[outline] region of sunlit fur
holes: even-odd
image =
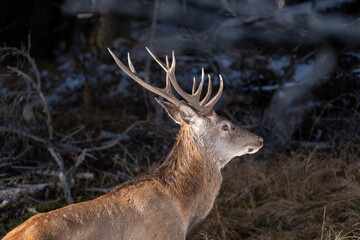
[[[221,184],[222,179],[220,171],[216,163],[198,144],[190,126],[182,123],[175,145],[164,163],[152,175],[127,182],[105,195],[94,200],[71,205],[51,212],[39,214],[31,218],[5,236],[4,240],[32,239],[36,240],[47,239],[184,239],[188,231],[207,215],[211,209]]]

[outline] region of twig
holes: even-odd
[[[3,126],[0,126],[0,132],[5,132],[20,135],[24,137],[34,141],[37,142],[44,144],[46,146],[50,143],[47,140],[32,134],[24,132],[24,131],[16,129],[7,128]]]
[[[68,139],[77,134],[83,130],[84,130],[85,126],[84,128],[84,125],[80,125],[76,130],[65,136],[59,141],[62,142],[63,142]]]
[[[323,219],[321,231],[321,238],[319,239],[324,240],[323,236],[324,236],[325,223],[326,219],[326,205],[324,206]]]
[[[111,191],[117,188],[117,185],[116,187],[108,188],[104,188],[94,187],[86,188],[82,189],[85,191],[98,192],[106,193]]]
[[[10,196],[0,193],[0,198],[4,199],[3,200],[1,204],[0,202],[0,208],[2,208],[6,206],[9,201],[11,201],[15,203],[17,205],[18,205],[18,201],[16,201],[16,199],[14,197]]]
[[[2,195],[9,196],[16,196],[22,193],[27,192],[33,193],[39,191],[40,191],[50,184],[51,183],[42,183],[38,184],[28,185],[21,187],[9,188],[0,190],[0,198]]]
[[[22,56],[27,59],[30,65],[31,65],[31,69],[34,71],[36,79],[37,79],[39,87],[41,88],[40,75],[36,64],[29,54],[29,49],[26,51],[27,50],[22,50],[12,47],[2,47],[0,50],[0,54],[3,52],[7,52],[9,53],[5,55],[13,54],[14,55],[16,54]],[[31,45],[28,45],[29,48]],[[28,43],[30,44],[30,42]]]
[[[16,156],[10,157],[6,157],[0,158],[0,163],[5,161],[14,160],[18,160],[20,158],[31,149],[33,148],[31,147],[26,147],[26,149],[24,150]],[[6,163],[0,164],[0,168],[14,164],[11,162],[8,163]],[[11,156],[13,155],[12,153]]]
[[[52,121],[49,109],[47,104],[46,99],[44,95],[41,90],[40,80],[39,79],[37,85],[30,76],[22,71],[16,68],[8,66],[7,68],[16,73],[20,76],[24,78],[33,85],[39,96],[41,100],[44,110],[45,113],[47,117],[47,122],[49,138],[51,141],[53,138],[53,132]]]
[[[132,129],[141,124],[147,123],[150,121],[146,120],[142,120],[144,121],[139,121],[132,124],[123,132],[117,137],[114,139],[113,139],[106,144],[102,146],[98,147],[91,148],[87,149],[88,152],[93,151],[99,151],[103,150],[116,146],[117,144],[118,143],[126,137],[126,136]]]
[[[220,228],[221,233],[222,237],[222,239],[227,239],[226,233],[224,227],[224,226],[222,222],[221,217],[219,213],[218,205],[215,201],[215,210],[217,222],[217,224]]]
[[[58,175],[58,177],[60,181],[61,186],[64,192],[68,204],[72,204],[73,203],[73,199],[71,194],[68,178],[66,173],[64,164],[63,160],[59,154],[51,147],[48,147],[47,149],[50,153],[54,160],[55,160],[59,167],[60,172]]]
[[[220,0],[221,4],[228,13],[233,17],[237,17],[237,14],[232,10],[231,9],[227,1],[228,0]]]
[[[60,181],[60,183],[66,197],[68,204],[72,204],[73,200],[71,195],[70,186],[69,188],[67,173],[66,174],[64,163],[59,153],[56,152],[49,141],[46,140],[37,136],[30,134],[20,130],[9,129],[5,127],[0,127],[0,132],[6,132],[14,134],[20,135],[31,140],[44,144],[47,148],[47,149],[57,164],[59,168],[59,172],[58,177]]]
[[[46,205],[53,203],[56,203],[60,201],[62,199],[60,198],[59,198],[52,200],[41,201],[30,196],[27,196],[25,197],[39,204]]]
[[[88,156],[88,153],[94,151],[100,151],[111,148],[115,146],[126,137],[129,132],[137,126],[141,124],[147,123],[150,121],[146,120],[142,120],[144,121],[139,121],[132,124],[124,131],[117,137],[107,142],[106,144],[99,147],[87,148],[83,149],[80,154],[75,163],[74,168],[73,170],[79,166],[84,161],[86,156]]]
[[[137,160],[125,147],[121,146],[124,151],[124,155],[130,156],[128,157],[134,162],[136,166],[135,165],[135,169],[138,169],[139,167],[138,161]],[[132,168],[134,168],[133,166],[132,164]]]
[[[20,76],[24,77],[27,81],[33,85],[37,92],[41,100],[45,113],[47,117],[47,124],[48,128],[50,141],[53,137],[53,131],[51,115],[50,114],[45,97],[41,90],[41,80],[39,71],[36,64],[34,60],[29,54],[30,49],[31,45],[30,40],[30,34],[28,37],[28,48],[27,50],[23,49],[21,50],[16,48],[10,47],[6,47],[0,48],[0,57],[3,58],[10,54],[14,55],[18,55],[24,57],[29,63],[31,67],[31,70],[34,72],[35,76],[36,82],[27,74],[20,70],[16,68],[7,66],[7,68],[16,73]]]

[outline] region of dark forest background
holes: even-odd
[[[208,218],[189,235],[189,239],[358,239],[360,232],[358,225],[360,217],[360,111],[360,2],[355,0],[152,0],[31,0],[0,0],[0,237],[36,213],[49,211],[76,202],[92,199],[105,193],[127,180],[152,173],[164,160],[174,141],[178,128],[166,115],[153,99],[154,95],[146,92],[119,70],[107,50],[108,46],[123,61],[130,52],[139,75],[156,86],[164,86],[165,75],[146,52],[146,46],[162,59],[175,50],[177,62],[177,78],[182,87],[190,91],[193,77],[199,78],[202,68],[213,77],[216,91],[219,72],[224,77],[224,94],[215,107],[216,111],[238,125],[264,137],[264,147],[256,154],[235,159],[223,170],[224,182],[220,193]]]

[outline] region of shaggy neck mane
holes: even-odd
[[[210,189],[219,188],[222,180],[220,172],[214,160],[205,152],[203,147],[196,140],[189,126],[182,122],[181,124],[181,128],[178,134],[176,143],[163,165],[158,168],[154,175],[155,179],[156,178],[178,198],[182,209],[190,214],[193,210],[198,208],[201,198],[203,202],[205,194],[207,199],[208,197]],[[213,198],[215,199],[217,191],[213,197],[209,196],[211,198],[209,202],[211,209],[213,202]],[[192,216],[189,216],[190,223]]]
[[[178,134],[176,143],[167,157],[166,161],[157,170],[154,174],[162,183],[177,191],[183,198],[186,195],[194,195],[198,190],[198,185],[203,184],[204,164],[205,153],[199,147],[191,132],[191,128],[185,124],[181,122],[181,128]]]

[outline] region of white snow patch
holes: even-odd
[[[75,64],[73,59],[72,59],[65,61],[64,64],[63,64],[58,67],[59,71],[72,72],[74,71]]]
[[[240,79],[242,75],[242,72],[238,70],[231,70],[228,75],[229,79]]]
[[[68,76],[65,81],[63,85],[62,85],[60,89],[63,90],[73,90],[82,87],[85,81],[85,76],[83,75],[71,75],[73,76]]]
[[[343,54],[356,57],[360,59],[360,53],[346,52],[343,53]]]
[[[225,57],[227,56],[223,56],[219,58],[221,59],[219,60],[223,68],[224,67],[225,69],[229,69],[233,63],[233,61],[227,58]]]
[[[271,58],[267,67],[271,70],[281,75],[284,75],[284,68],[290,65],[290,60],[289,56],[283,56],[280,58]]]
[[[42,76],[40,77],[47,77],[49,73],[47,70],[43,70],[40,75]]]
[[[273,84],[275,85],[260,86],[262,87],[255,86],[251,86],[248,88],[252,91],[260,91],[258,90],[267,91],[273,91],[277,89],[278,89],[279,85],[280,84]]]
[[[294,80],[295,81],[299,82],[304,81],[306,81],[309,76],[310,75],[312,71],[314,66],[314,62],[312,61],[308,62],[310,63],[299,64],[296,69],[293,76]]]
[[[359,74],[360,72],[360,68],[355,68],[357,69],[353,69],[352,72],[352,73]]]

